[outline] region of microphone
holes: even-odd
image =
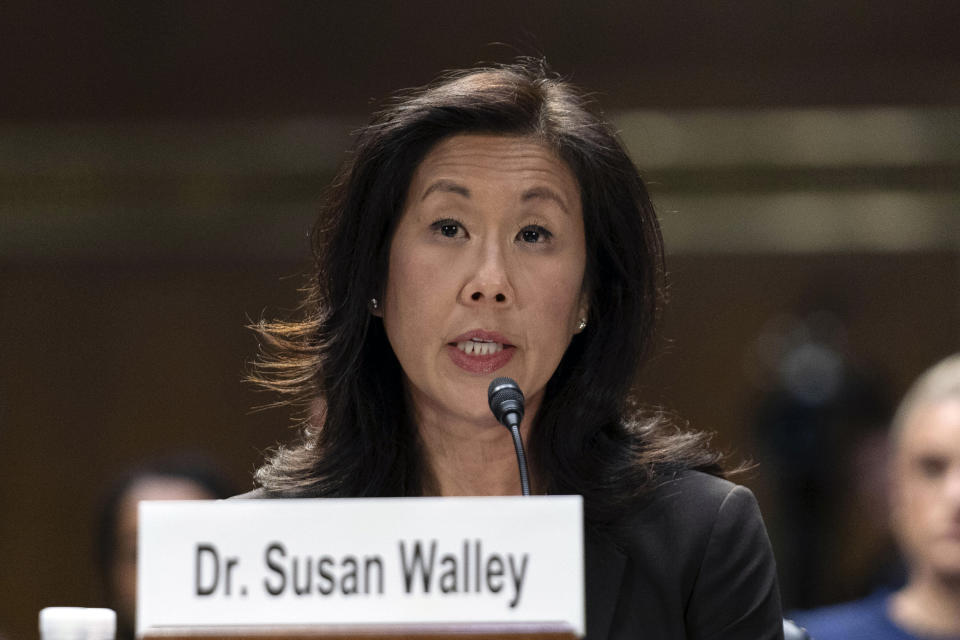
[[[522,494],[526,497],[530,495],[528,472],[522,440],[519,430],[519,426],[524,414],[524,396],[518,385],[513,379],[506,377],[500,377],[493,380],[488,387],[488,403],[496,419],[508,429],[512,435],[517,457],[521,483]]]

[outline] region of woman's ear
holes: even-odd
[[[587,292],[583,292],[580,297],[580,301],[578,309],[578,324],[575,333],[581,333],[586,328],[589,312],[589,296]]]

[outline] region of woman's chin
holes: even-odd
[[[433,423],[441,428],[454,426],[458,424],[471,425],[471,429],[490,429],[501,428],[489,407],[487,399],[487,388],[489,380],[478,380],[460,381],[456,384],[444,384],[433,393],[425,393],[411,386],[411,399],[416,420],[422,427]]]
[[[486,398],[484,398],[484,403],[480,406],[463,407],[454,419],[458,418],[464,422],[476,425],[476,428],[484,430],[499,429],[504,429],[497,421],[494,415],[486,403]]]

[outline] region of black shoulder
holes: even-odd
[[[703,507],[714,506],[718,508],[732,491],[739,486],[726,479],[703,472],[694,470],[685,470],[661,479],[652,493],[652,501],[665,501],[669,503],[679,502],[687,505]]]
[[[693,634],[698,637],[744,638],[778,640],[783,634],[782,616],[775,564],[769,539],[755,496],[748,488],[728,481],[699,474],[690,474],[687,479],[691,488],[687,508],[703,509],[699,523],[707,535],[691,547],[698,550],[690,557],[696,565],[695,579],[690,585],[686,616],[687,628],[701,630],[703,635]]]
[[[780,640],[783,632],[775,564],[763,521],[755,497],[749,489],[725,479],[698,471],[682,471],[663,478],[641,506],[624,515],[613,528],[603,532],[623,557],[624,576],[620,583],[619,616],[639,616],[639,603],[645,606],[645,624],[652,627],[681,624],[687,637],[762,640]],[[592,540],[604,540],[594,534]]]
[[[706,552],[716,521],[726,505],[741,507],[739,498],[751,503],[752,495],[747,489],[725,479],[699,471],[685,470],[662,477],[642,501],[613,521],[596,527],[627,557],[643,559],[637,565],[654,564],[646,568],[654,573],[665,571],[672,577],[680,578],[689,590],[697,578],[700,564],[699,560]],[[732,496],[735,504],[726,504]]]
[[[685,470],[660,477],[656,480],[652,489],[619,520],[622,524],[630,527],[640,522],[646,523],[657,522],[666,529],[679,528],[692,533],[696,528],[711,527],[713,519],[733,493],[738,494],[742,492],[752,497],[749,490],[726,479],[697,470]]]

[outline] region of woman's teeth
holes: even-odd
[[[503,343],[487,342],[466,341],[457,343],[456,347],[468,355],[481,356],[487,355],[499,352],[503,350]]]

